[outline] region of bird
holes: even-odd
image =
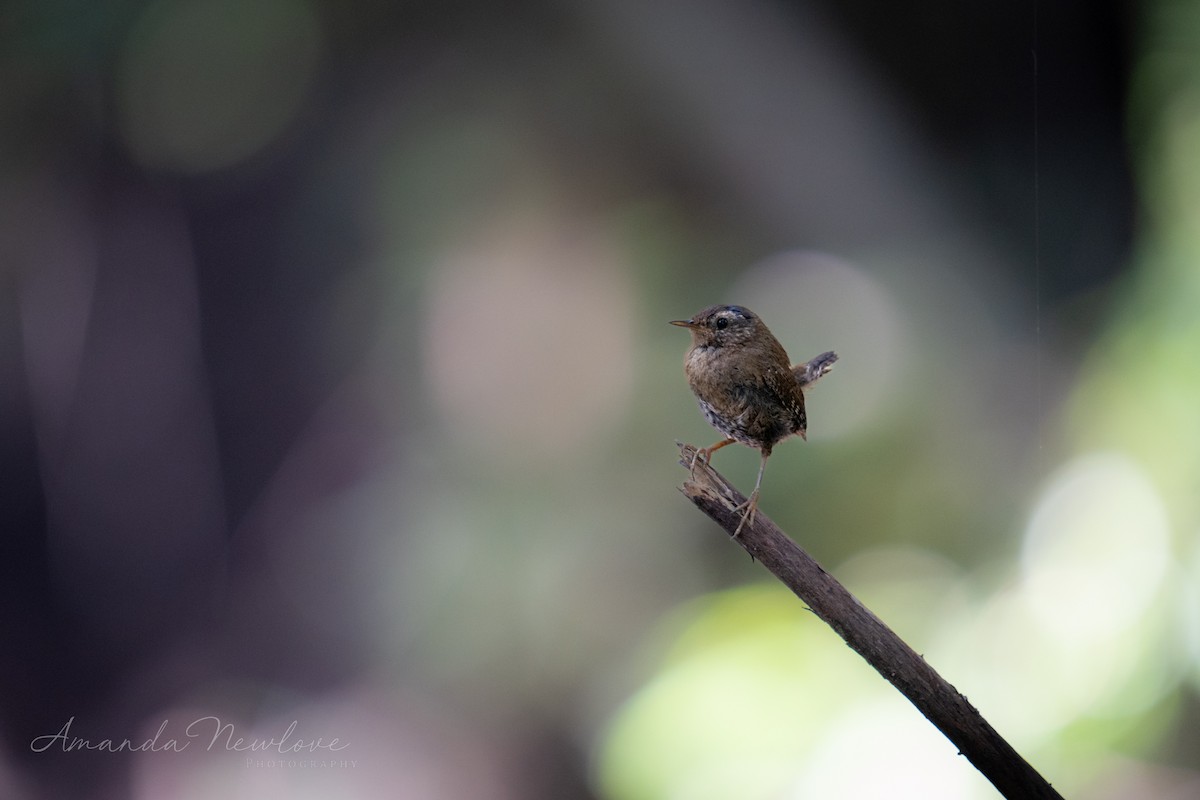
[[[795,434],[806,440],[807,424],[804,390],[830,371],[839,357],[831,350],[803,363],[792,365],[786,351],[759,316],[740,305],[711,305],[688,319],[670,320],[670,324],[689,329],[692,341],[684,360],[684,369],[690,387],[706,420],[724,437],[721,441],[696,451],[691,464],[693,475],[698,460],[710,464],[714,452],[736,441],[760,451],[761,459],[754,490],[746,501],[734,509],[743,515],[733,535],[736,539],[745,525],[754,523],[765,467],[775,445]]]

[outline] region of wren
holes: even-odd
[[[714,305],[685,320],[674,320],[669,323],[690,329],[692,341],[684,362],[687,379],[705,417],[725,438],[712,446],[697,450],[692,465],[693,472],[698,459],[710,464],[714,452],[736,441],[761,451],[761,459],[754,490],[746,502],[734,509],[744,512],[734,535],[738,536],[745,524],[752,524],[756,513],[765,466],[774,446],[794,434],[806,439],[807,423],[804,390],[831,370],[838,357],[834,352],[825,352],[805,363],[791,365],[784,348],[759,317],[744,307],[733,305]]]

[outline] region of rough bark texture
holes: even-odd
[[[735,541],[787,586],[890,683],[912,702],[1006,798],[1062,798],[987,722],[972,705],[887,626],[760,511],[752,524],[745,525]],[[696,463],[682,489],[687,498],[731,534],[737,529],[742,514],[734,509],[746,498],[706,464]],[[680,443],[681,464],[691,468],[697,448]]]

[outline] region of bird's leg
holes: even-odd
[[[763,450],[755,486],[753,491],[747,501],[734,509],[743,511],[742,519],[733,535],[735,539],[746,524],[753,524],[757,508],[761,484],[766,464],[770,454],[770,448]]]
[[[690,468],[694,478],[695,465],[698,461],[702,461],[707,464],[711,464],[711,458],[713,453],[719,449],[735,442],[736,440],[732,438],[727,438],[707,448],[701,448],[696,450],[692,460]]]

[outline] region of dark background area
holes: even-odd
[[[93,736],[121,736],[204,683],[270,686],[297,696],[319,695],[354,681],[378,659],[376,647],[354,625],[315,624],[271,575],[289,508],[306,507],[354,486],[380,464],[385,438],[403,453],[429,443],[348,390],[382,327],[420,338],[421,281],[385,302],[378,277],[353,278],[391,236],[427,252],[446,234],[439,219],[475,215],[522,165],[464,155],[460,174],[430,174],[383,219],[365,210],[359,188],[372,162],[322,162],[353,121],[403,117],[407,103],[440,110],[521,109],[513,127],[533,126],[546,163],[588,183],[575,201],[586,209],[642,192],[669,199],[694,230],[707,231],[706,261],[644,277],[646,315],[670,319],[689,309],[661,306],[677,287],[717,284],[730,267],[785,245],[837,249],[855,236],[888,239],[867,217],[835,231],[798,213],[790,227],[763,216],[725,166],[713,163],[703,124],[649,63],[630,55],[639,13],[596,11],[578,3],[313,3],[323,49],[306,99],[269,145],[221,169],[179,169],[132,155],[119,127],[123,50],[147,5],[16,2],[0,21],[0,601],[4,610],[0,631],[0,794],[17,798],[133,796],[130,761],[107,753],[31,753],[29,743],[73,718]],[[1129,261],[1138,218],[1124,108],[1139,13],[1134,6],[1080,2],[1007,7],[931,2],[900,5],[851,2],[765,4],[778,39],[803,42],[812,19],[909,125],[966,218],[983,227],[1009,273],[994,278],[1037,305],[1045,340],[1069,364],[1103,325]],[[584,756],[552,706],[528,712],[483,713],[480,727],[508,738],[497,760],[514,797],[593,797]],[[314,545],[304,581],[334,616],[367,614],[350,590],[360,579],[333,540]],[[68,363],[31,368],[32,336],[55,337],[61,329],[52,316],[29,322],[36,298],[60,291]],[[384,387],[406,409],[426,403],[408,376],[423,369],[415,350],[396,345],[393,382]],[[84,277],[56,278],[55,260],[87,264]],[[258,690],[233,688],[222,701],[244,709]],[[707,12],[703,5],[664,10],[684,21]],[[365,123],[356,136],[368,150],[380,129]],[[704,97],[703,75],[689,90]]]

